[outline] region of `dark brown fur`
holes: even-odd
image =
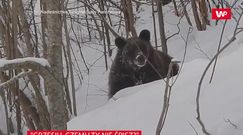
[[[116,56],[112,64],[111,70],[109,76],[109,98],[110,98],[120,90],[129,87],[150,82],[161,79],[166,77],[168,72],[168,68],[171,61],[172,57],[160,51],[155,50],[150,43],[150,32],[147,30],[143,30],[137,38],[131,38],[126,40],[120,37],[118,37],[115,41],[117,48],[118,46],[118,51]],[[144,56],[146,56],[147,60],[146,65],[142,67],[137,67],[133,62],[135,56],[138,52],[142,52]],[[173,76],[177,74],[179,67],[176,63],[172,69],[173,74],[171,75]]]

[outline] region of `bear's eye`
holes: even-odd
[[[128,50],[127,48],[124,48],[122,52],[122,56],[124,57],[127,56]]]

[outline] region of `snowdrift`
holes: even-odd
[[[79,116],[71,120],[68,124],[68,129],[82,130],[93,129],[108,129],[135,129],[142,130],[143,135],[150,135],[155,134],[155,131],[162,108],[165,85],[164,80],[160,80],[154,82],[134,87],[124,89],[115,95],[116,100],[111,100],[103,106],[85,114]],[[212,71],[210,70],[207,75],[202,86],[201,96],[200,100],[202,121],[204,122],[207,130],[214,135],[243,135],[243,85],[242,81],[243,73],[242,69],[243,65],[243,61],[239,61],[239,59],[243,58],[243,47],[240,48],[229,55],[221,57],[218,61],[215,74],[212,83],[209,85],[209,78]],[[163,129],[162,133],[166,135],[195,135],[196,133],[201,134],[201,128],[196,119],[196,96],[198,84],[202,73],[209,61],[206,59],[197,59],[184,64],[180,75],[177,81],[173,87],[172,92],[169,109],[165,125]]]

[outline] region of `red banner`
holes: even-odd
[[[43,131],[37,130],[30,130],[32,131],[27,131],[27,135],[142,135],[142,131],[138,130],[47,130]]]

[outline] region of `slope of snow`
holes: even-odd
[[[154,134],[156,125],[161,111],[163,100],[164,85],[163,81],[157,81],[152,83],[125,89],[116,95],[117,101],[110,101],[103,107],[95,109],[107,102],[107,86],[109,70],[105,71],[102,41],[97,41],[97,43],[82,43],[82,50],[90,71],[88,74],[80,56],[75,42],[71,42],[77,58],[78,64],[81,69],[84,79],[80,83],[77,74],[77,67],[75,67],[75,85],[77,97],[77,104],[78,114],[86,113],[77,118],[73,119],[69,124],[69,129],[143,129],[144,134]],[[230,55],[221,59],[218,64],[214,80],[212,84],[208,86],[208,80],[206,80],[201,94],[202,100],[201,112],[203,121],[205,121],[207,127],[212,134],[227,135],[236,135],[243,134],[242,131],[243,120],[241,103],[242,87],[240,82],[242,74],[240,70],[242,66],[241,57],[242,59],[242,48],[238,50],[242,45],[243,41],[243,31],[238,39],[230,46],[222,56]],[[212,26],[207,26],[207,31],[198,32],[195,28],[190,35],[188,43],[186,62],[189,62],[183,68],[182,74],[173,89],[169,112],[163,133],[170,135],[185,134],[187,135],[195,134],[190,124],[200,133],[200,128],[195,118],[195,97],[197,89],[197,84],[204,68],[208,62],[208,57],[211,58],[216,52],[223,21],[217,25],[212,21]],[[180,33],[172,38],[168,40],[169,54],[181,61],[184,53],[185,44],[181,37],[186,38],[188,28],[188,24],[184,17],[179,24]],[[151,38],[153,46],[155,44],[154,35],[151,8],[146,5],[141,5],[142,12],[135,14],[138,18],[135,25],[138,33],[143,29],[147,29],[151,31]],[[180,18],[174,15],[172,3],[167,6],[163,7],[164,15],[166,36],[168,37],[178,31],[177,24]],[[223,39],[223,45],[231,36],[235,22],[232,18],[227,24]],[[36,3],[36,14],[40,14],[39,4],[39,0]],[[48,66],[48,62],[44,60],[38,61],[31,60],[42,64]],[[4,115],[0,119],[1,128],[5,125]],[[116,53],[114,50],[112,58],[108,58],[109,67]],[[80,32],[77,37],[86,37],[85,32]],[[193,26],[195,27],[193,19],[191,10],[189,10],[189,15],[192,20]],[[0,100],[0,111],[3,115],[4,109]],[[7,61],[0,61],[0,68]],[[157,37],[159,40],[158,22],[157,25]],[[37,23],[40,21],[40,18],[35,18]],[[69,37],[75,37],[71,33]],[[115,48],[114,42],[111,48]],[[188,9],[191,9],[189,3]],[[243,21],[240,22],[242,27]],[[24,58],[22,61],[28,60]],[[114,41],[113,36],[111,40]],[[86,112],[93,110],[89,113]]]
[[[154,82],[134,87],[124,89],[115,95],[117,101],[111,100],[105,105],[90,112],[77,117],[72,120],[68,123],[68,129],[140,129],[143,131],[143,135],[148,135],[155,134],[155,131],[160,113],[162,109],[164,88],[164,81],[160,80]],[[214,135],[243,135],[243,107],[241,104],[243,100],[242,96],[243,92],[242,78],[243,74],[242,70],[243,62],[241,61],[234,61],[243,57],[243,47],[240,47],[238,50],[226,56],[220,58],[218,62],[216,71],[212,84],[208,83],[211,71],[208,73],[202,86],[201,99],[200,98],[201,112],[201,117],[209,132]],[[209,61],[206,59],[197,59],[185,64],[183,68],[180,76],[172,89],[171,100],[168,114],[164,128],[162,132],[167,135],[194,135],[196,134],[193,128],[201,135],[201,129],[196,119],[196,96],[198,83],[204,69]]]
[[[91,64],[98,59],[99,59],[90,69],[90,74],[84,75],[84,79],[82,80],[82,84],[77,81],[75,84],[78,84],[77,88],[78,106],[77,106],[79,115],[94,109],[99,106],[101,106],[107,102],[108,81],[107,76],[110,72],[105,70],[104,58],[99,58],[104,54],[96,50],[92,50],[90,47],[98,48],[98,50],[102,50],[101,46],[95,45],[98,43],[92,43],[85,45],[84,43],[83,51],[86,61]],[[211,20],[211,26],[207,26],[207,31],[197,31],[196,26],[194,22],[192,11],[189,3],[187,7],[189,15],[193,24],[193,29],[188,39],[187,52],[185,62],[189,62],[198,59],[211,59],[217,51],[218,44],[220,39],[220,34],[222,30],[224,20],[219,21],[217,26],[215,26],[215,21]],[[168,49],[169,54],[177,60],[182,60],[185,50],[185,43],[183,39],[186,39],[189,27],[185,17],[183,17],[180,21],[180,17],[177,17],[174,12],[174,8],[172,3],[171,3],[163,7],[163,11],[165,24],[165,29],[166,37],[173,35],[175,33],[180,29],[180,33],[174,36],[167,41]],[[155,38],[153,26],[152,11],[151,7],[143,3],[137,12],[136,12],[134,7],[135,18],[136,16],[136,22],[135,26],[138,34],[142,29],[148,29],[151,33],[151,42],[154,47],[155,45]],[[236,22],[233,18],[227,22],[227,23],[223,37],[222,46],[231,38]],[[227,55],[233,52],[239,48],[243,42],[243,38],[239,38],[243,36],[243,32],[239,34],[237,39],[221,56]],[[112,43],[113,53],[111,58],[108,58],[108,69],[116,53],[116,48],[114,44],[114,39],[115,38],[111,39]],[[160,47],[159,34],[159,30],[157,16],[157,12],[155,15],[157,38],[157,42]],[[83,66],[82,59],[78,59],[80,68]],[[238,13],[234,12],[232,13],[238,18]],[[240,1],[234,6],[236,7],[239,5]],[[240,26],[243,26],[243,22],[242,20]],[[231,3],[234,1],[228,1]],[[100,41],[98,44],[102,44]],[[161,47],[158,48],[161,50]],[[179,24],[177,28],[178,22]],[[84,67],[81,69],[85,69]]]
[[[103,59],[100,59],[98,66],[93,69],[88,77],[83,80],[84,84],[79,89],[77,93],[78,104],[79,116],[69,122],[69,129],[142,129],[144,135],[149,135],[154,134],[160,113],[162,109],[164,89],[164,85],[163,81],[158,81],[143,85],[124,89],[115,95],[116,101],[110,101],[106,104],[107,96],[107,76],[109,72],[105,72]],[[242,98],[242,93],[241,77],[243,74],[241,71],[243,64],[240,60],[243,56],[242,39],[243,32],[237,36],[237,40],[228,48],[224,52],[220,57],[222,57],[218,63],[214,78],[212,83],[208,85],[209,79],[209,74],[208,74],[202,87],[201,98],[201,117],[210,133],[217,135],[241,135],[243,128],[243,110],[241,106]],[[167,119],[165,126],[163,130],[163,134],[170,135],[194,135],[196,134],[193,128],[201,135],[201,129],[196,119],[196,94],[199,80],[204,69],[217,50],[220,35],[223,25],[223,21],[219,21],[219,25],[215,26],[215,21],[211,21],[212,26],[207,26],[207,31],[197,31],[193,23],[194,28],[189,36],[187,50],[186,61],[181,74],[177,82],[173,87],[171,101]],[[168,44],[169,54],[179,60],[182,60],[185,49],[185,43],[183,39],[186,39],[189,26],[185,18],[179,23],[180,33],[167,41]],[[138,19],[135,26],[138,34],[143,29],[148,29],[151,33],[151,43],[155,46],[151,9],[143,5],[140,13],[137,13]],[[178,31],[177,24],[180,18],[174,15],[172,11],[174,5],[170,4],[164,7],[165,28],[167,37]],[[236,22],[232,19],[227,23],[223,37],[222,46],[231,38]],[[190,10],[189,14],[193,22],[192,12]],[[89,59],[90,51],[85,50]],[[111,59],[116,55],[114,51]],[[239,25],[242,26],[243,22],[242,20]],[[159,32],[157,28],[157,39]],[[104,106],[97,108],[103,104]]]

